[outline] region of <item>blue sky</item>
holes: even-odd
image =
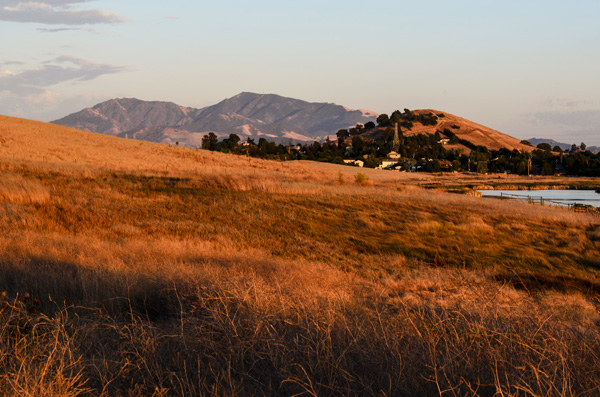
[[[333,102],[352,108],[363,108],[382,113],[405,108],[431,108],[456,114],[520,138],[545,137],[569,143],[600,145],[600,7],[598,0],[560,1],[476,1],[300,0],[212,1],[174,0],[168,1],[52,0],[38,1],[0,0],[0,35],[3,39],[0,57],[0,114],[50,121],[113,97],[136,97],[141,99],[172,101],[185,106],[204,107],[243,91],[277,94],[315,102]]]

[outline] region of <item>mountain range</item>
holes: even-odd
[[[336,139],[336,131],[376,120],[378,113],[366,110],[352,110],[333,103],[314,103],[273,94],[260,94],[244,92],[211,106],[199,109],[162,101],[145,101],[133,98],[117,98],[106,101],[54,121],[51,123],[88,131],[133,139],[171,144],[177,143],[186,146],[199,147],[203,136],[212,131],[221,139],[235,133],[244,140],[249,136],[257,141],[261,137],[281,143],[322,141],[329,137]],[[532,150],[519,140],[463,118],[446,113],[435,126],[426,126],[416,123],[412,130],[403,132],[408,135],[417,133],[434,134],[437,130],[450,129],[458,136],[476,145],[482,145],[492,149],[506,148]],[[550,140],[533,138],[529,140],[534,146],[542,142],[557,144],[565,150],[571,148],[570,144],[557,143]],[[434,110],[417,110],[416,113],[441,113]],[[456,146],[469,152],[468,148]],[[373,134],[366,134],[366,138]]]
[[[376,120],[377,113],[366,110],[351,110],[342,106],[330,103],[313,103],[272,94],[260,94],[244,92],[213,105],[200,109],[181,106],[171,102],[145,101],[133,98],[112,99],[54,121],[52,123],[88,131],[155,142],[170,143],[178,143],[188,146],[199,146],[203,136],[209,132],[213,132],[221,138],[235,133],[243,139],[247,137],[261,137],[282,142],[297,142],[323,140],[328,136],[334,136],[339,129],[351,127],[357,124]]]
[[[555,141],[551,139],[537,138],[532,138],[526,140],[532,144],[532,145],[536,146],[541,143],[549,143],[552,147],[559,146],[563,151],[570,150],[573,144],[564,143]],[[596,146],[589,146],[585,149],[594,152],[592,153],[597,153],[600,151],[600,147]],[[581,145],[575,144],[579,147]]]

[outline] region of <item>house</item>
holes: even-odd
[[[382,159],[380,164],[378,168],[383,169],[396,169],[396,166],[400,164],[401,155],[395,151],[392,151],[388,153],[386,158]]]
[[[364,161],[360,160],[344,159],[346,160],[343,160],[346,165],[362,167],[364,166]]]
[[[398,160],[396,159],[384,158],[386,159],[382,159],[380,164],[379,167],[381,169],[392,169],[398,164]]]
[[[451,139],[445,138],[441,139],[438,142],[442,144],[442,145],[446,145],[449,144],[450,140]]]

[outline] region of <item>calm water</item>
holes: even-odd
[[[553,205],[563,204],[565,205],[577,203],[577,204],[590,205],[597,207],[600,207],[600,194],[593,190],[478,190],[484,197],[498,197],[502,195],[515,195],[520,197],[513,197],[520,199],[527,200],[528,196],[539,202],[541,197],[542,198],[556,203],[547,202],[546,204]]]

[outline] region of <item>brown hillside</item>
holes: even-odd
[[[341,172],[346,180],[351,181],[357,172],[357,168],[306,161],[277,162],[184,147],[123,138],[75,129],[54,124],[4,116],[0,115],[0,169],[31,168],[79,176],[94,176],[109,172],[122,172],[167,177],[200,179],[215,186],[241,191],[254,190],[274,192],[299,191],[315,191],[338,181]],[[395,184],[398,176],[365,168],[362,172],[368,174],[371,182],[381,186]],[[410,175],[412,183],[431,177],[426,175]]]
[[[414,125],[410,131],[402,127],[402,131],[405,136],[409,136],[419,134],[435,134],[436,131],[450,130],[460,138],[468,141],[478,146],[484,146],[491,150],[498,150],[502,148],[532,151],[533,147],[521,144],[519,139],[513,137],[469,120],[452,114],[431,109],[423,109],[411,111],[416,114],[423,114],[432,113],[436,115],[444,114],[444,117],[438,117],[438,124],[435,126],[427,126],[414,121]],[[377,137],[383,132],[381,128],[363,135],[366,138],[373,138]],[[447,148],[463,149],[465,153],[469,153],[470,149],[462,145],[448,145]]]
[[[225,174],[230,175],[234,171],[240,177],[249,172],[255,172],[254,168],[276,170],[289,170],[289,165],[207,151],[152,142],[120,138],[113,136],[79,130],[54,124],[4,116],[0,116],[0,165],[4,165],[29,167],[72,174],[95,174],[108,171],[137,172],[174,176],[184,176],[191,175],[200,176]],[[301,173],[301,167],[297,167],[294,173]]]
[[[470,186],[491,184],[512,185],[520,183],[521,177],[514,175],[503,175],[500,182],[497,176],[458,174],[447,174],[443,178],[427,173],[392,173],[383,170],[351,167],[332,164],[307,161],[277,162],[144,141],[125,139],[107,135],[78,130],[54,124],[4,116],[0,115],[0,169],[29,168],[79,175],[95,175],[106,172],[132,172],[173,177],[207,178],[229,188],[234,187],[240,190],[256,189],[270,191],[284,191],[289,188],[294,191],[310,191],[324,188],[328,189],[339,182],[339,175],[342,174],[345,181],[352,181],[358,171],[369,177],[369,182],[377,187],[396,187],[398,183],[429,186],[460,185]],[[550,185],[567,185],[575,181],[549,177],[538,177],[535,182]],[[584,184],[593,183],[585,178],[578,178],[578,182]],[[383,134],[380,129],[364,134]]]
[[[448,183],[455,192],[458,184],[540,183],[541,178],[498,175],[403,173],[305,161],[278,162],[94,134],[49,124],[0,116],[0,396],[166,396],[233,395],[492,396],[597,395],[600,388],[599,358],[600,344],[600,225],[597,217],[560,208],[418,188],[416,184]]]

